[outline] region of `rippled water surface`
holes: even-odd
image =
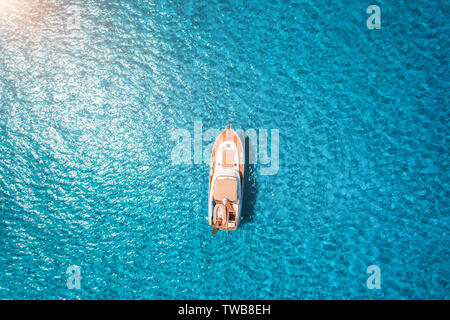
[[[449,13],[446,1],[377,1],[381,9],[381,30],[368,30],[366,23],[368,2],[356,0],[334,1],[99,1],[1,0],[0,10],[0,298],[101,299],[231,298],[235,299],[396,298],[450,298],[448,105]],[[206,219],[209,166],[202,164],[175,164],[170,156],[176,144],[170,137],[178,129],[186,129],[194,138],[194,121],[201,121],[203,131],[224,128],[230,120],[235,128],[252,129],[279,129],[279,169],[276,175],[264,175],[261,169],[270,165],[259,162],[249,167],[245,195],[244,221],[237,231],[212,237]],[[381,268],[381,290],[368,290],[366,267],[375,264]],[[81,289],[70,290],[66,284],[68,266],[81,266]]]

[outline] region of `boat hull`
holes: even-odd
[[[240,138],[230,125],[227,129],[223,130],[214,142],[210,164],[209,187],[208,200],[209,204],[208,213],[208,219],[209,223],[213,228],[215,234],[215,230],[234,230],[238,227],[240,220],[242,208],[243,188],[244,177],[245,157],[243,145]],[[228,207],[234,216],[234,223],[228,223],[228,215],[226,224],[218,225],[215,214],[214,205],[224,204],[219,200],[219,204],[217,204],[217,199],[213,198],[218,195],[217,181],[222,179],[227,179],[231,180],[236,179],[236,190],[227,189],[222,191],[225,202],[229,201]],[[233,195],[227,195],[227,192],[232,193]],[[237,197],[232,198],[235,192]]]

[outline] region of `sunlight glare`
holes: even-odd
[[[12,3],[12,1],[10,0],[0,0],[0,14],[6,11],[11,7]]]

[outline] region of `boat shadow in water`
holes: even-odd
[[[241,222],[242,224],[253,221],[254,215],[254,208],[256,200],[257,194],[256,168],[256,164],[250,164],[249,158],[250,150],[255,154],[252,145],[250,145],[249,137],[245,137],[244,143],[245,149],[245,166],[244,183],[243,206],[241,216]]]

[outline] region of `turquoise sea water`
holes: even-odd
[[[0,0],[0,299],[33,299],[373,299],[450,298],[448,105],[449,9],[447,1],[274,1],[245,0],[233,1],[26,1]],[[279,169],[276,175],[262,175],[261,168],[269,166],[259,162],[248,167],[243,223],[237,231],[212,237],[207,220],[208,165],[172,163],[171,153],[176,144],[170,137],[177,129],[187,129],[194,138],[194,121],[201,121],[204,130],[224,128],[231,121],[234,128],[279,130]],[[368,30],[366,8],[372,3],[381,7],[381,30]],[[369,290],[366,285],[368,265],[381,267],[381,290]],[[81,289],[68,289],[66,269],[73,264],[81,268]]]

